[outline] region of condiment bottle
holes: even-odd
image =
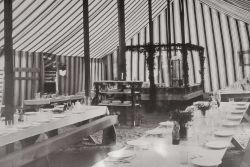
[[[180,127],[179,123],[176,121],[174,121],[174,124],[172,134],[172,144],[174,145],[178,145],[180,141],[180,137],[179,133]]]

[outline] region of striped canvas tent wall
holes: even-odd
[[[15,92],[14,90],[15,104],[17,106],[21,106],[24,99],[33,99],[36,92],[41,92],[41,87],[42,82],[41,77],[41,73],[43,66],[42,60],[43,56],[43,53],[32,52],[32,53],[27,52],[23,51],[18,51],[14,50],[13,52],[15,60],[14,59],[15,83]],[[67,75],[63,77],[61,76],[58,77],[58,86],[59,94],[62,95],[68,94],[69,95],[84,91],[85,72],[84,65],[84,57],[80,57],[66,56],[56,55],[58,63],[66,64]],[[102,69],[101,71],[102,62],[98,59],[91,59],[92,67],[95,67],[91,74],[91,79],[92,77],[91,83],[97,80],[102,80]],[[3,56],[2,54],[1,59],[3,63]]]
[[[239,61],[239,51],[249,50],[250,46],[250,28],[247,19],[243,20],[239,17],[236,18],[234,14],[230,15],[230,11],[220,10],[220,8],[216,8],[209,3],[210,1],[217,2],[213,0],[206,1],[202,0],[184,0],[185,24],[185,42],[199,45],[205,48],[205,90],[207,92],[223,88],[245,77],[250,77],[250,66],[240,66]],[[165,44],[169,42],[167,36],[168,10],[170,10],[171,36],[171,43],[181,43],[180,10],[179,0],[174,0],[162,13],[154,18],[154,43],[160,43]],[[144,72],[146,67],[145,59],[145,55],[138,53],[127,51],[126,55],[127,71],[127,79],[130,80],[138,79],[142,81],[148,81],[148,72]],[[163,82],[169,85],[169,75],[166,52],[162,51],[156,54],[155,67],[155,79],[156,83]],[[200,66],[199,59],[197,53],[192,52],[188,58],[189,66],[189,73],[190,83],[194,83],[199,82],[200,78],[199,70]],[[149,42],[149,30],[147,25],[131,38],[127,38],[126,45],[144,44]],[[117,64],[113,63],[110,63],[115,70]],[[220,3],[228,3],[227,2],[220,0]],[[113,73],[112,71],[108,71],[108,73]],[[111,59],[103,58],[109,60]]]

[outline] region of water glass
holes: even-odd
[[[229,103],[233,104],[232,103],[234,102],[234,98],[229,98]]]
[[[187,165],[189,163],[188,150],[184,148],[185,149],[181,149],[179,153],[180,157],[180,164],[185,165]]]

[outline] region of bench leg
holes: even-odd
[[[28,146],[33,145],[36,141],[38,139],[39,135],[35,135],[37,136],[33,136],[22,140],[20,140],[20,142],[22,146],[22,148],[24,148]]]
[[[116,144],[116,133],[114,125],[111,125],[113,126],[107,128],[103,130],[103,137],[102,144],[106,145],[115,144]]]
[[[11,143],[5,146],[6,152],[6,154],[10,154],[10,153],[14,152],[14,143]]]
[[[58,129],[54,129],[56,130],[52,130],[46,133],[49,139],[50,138],[58,135]]]

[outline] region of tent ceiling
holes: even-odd
[[[249,24],[250,24],[250,1],[248,0],[199,0],[203,3],[227,15],[231,16],[236,19],[240,20]]]
[[[13,4],[13,48],[20,51],[39,52],[45,52],[59,55],[76,56],[84,56],[83,43],[84,38],[83,33],[82,0],[19,0],[12,0]],[[90,52],[90,56],[93,58],[99,58],[115,50],[118,45],[117,0],[89,0]],[[146,26],[148,21],[147,0],[125,0],[126,36],[126,40],[130,39],[144,27]],[[153,17],[155,17],[167,6],[167,0],[152,0]],[[3,0],[0,0],[0,47],[3,47],[4,41],[4,34],[3,29],[4,25],[3,20],[4,16],[3,11]]]
[[[16,0],[12,0],[13,4],[13,48],[20,51],[39,52],[45,52],[59,55],[76,56],[84,56],[83,43],[84,38],[83,33],[82,0]],[[117,0],[89,0],[90,40],[90,54],[91,58],[98,58],[102,57],[116,49],[118,45]],[[147,0],[125,0],[126,40],[130,39],[144,27],[147,25],[148,21]],[[250,2],[247,0],[199,0],[202,2],[236,18],[240,19],[250,24]],[[168,0],[152,0],[152,4],[153,18],[160,14],[161,11],[166,8]],[[3,39],[4,33],[3,29],[4,25],[3,20],[4,16],[3,11],[3,0],[0,0],[0,48],[3,47],[4,41]]]

